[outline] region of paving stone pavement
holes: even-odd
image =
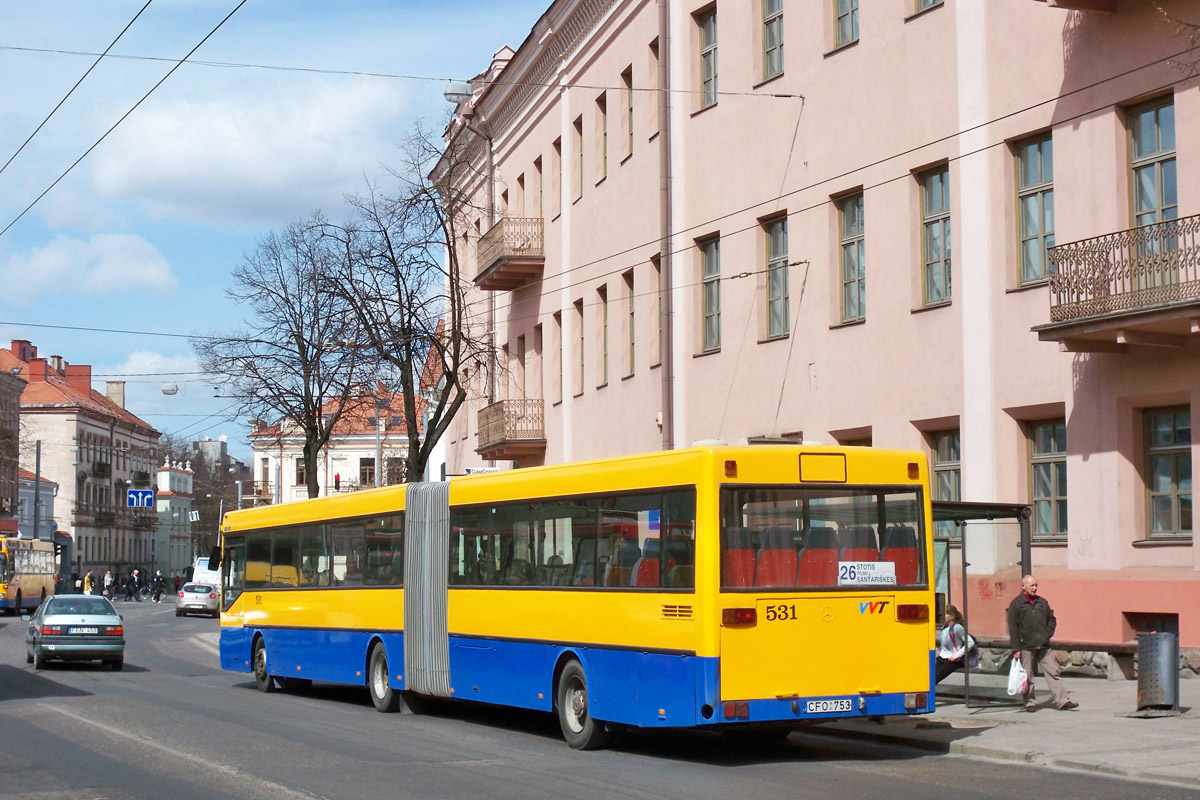
[[[887,740],[938,751],[1048,765],[1200,788],[1200,680],[1180,680],[1180,715],[1149,718],[1127,716],[1137,711],[1137,681],[1108,681],[1101,678],[1063,678],[1072,699],[1080,705],[1076,710],[1060,711],[1051,704],[1042,678],[1037,678],[1039,710],[1029,713],[1021,705],[992,703],[968,709],[961,699],[961,675],[948,678],[947,694],[954,691],[958,697],[940,697],[934,714],[887,719],[880,723],[868,720],[849,720],[826,723],[813,729],[830,734]],[[978,678],[981,690],[997,685],[994,675]],[[973,697],[972,706],[982,705]]]

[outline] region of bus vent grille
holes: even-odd
[[[692,619],[692,606],[688,605],[668,605],[664,604],[662,607],[662,614],[664,618],[675,619]]]

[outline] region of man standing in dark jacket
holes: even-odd
[[[1052,654],[1049,645],[1056,628],[1056,619],[1048,602],[1038,595],[1038,584],[1035,576],[1027,575],[1022,579],[1022,593],[1012,600],[1007,613],[1010,638],[1015,657],[1019,659],[1028,676],[1028,683],[1024,698],[1026,711],[1037,711],[1033,678],[1035,663],[1039,666],[1045,678],[1055,706],[1062,711],[1077,708],[1078,704],[1070,699],[1059,678],[1059,666]]]

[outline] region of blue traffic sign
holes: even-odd
[[[154,508],[155,492],[153,489],[129,489],[127,495],[127,506],[134,508]]]

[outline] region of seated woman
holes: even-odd
[[[962,667],[968,657],[968,638],[963,623],[963,616],[955,606],[947,605],[944,618],[944,626],[941,631],[940,648],[936,659],[935,672],[937,684],[954,671]]]

